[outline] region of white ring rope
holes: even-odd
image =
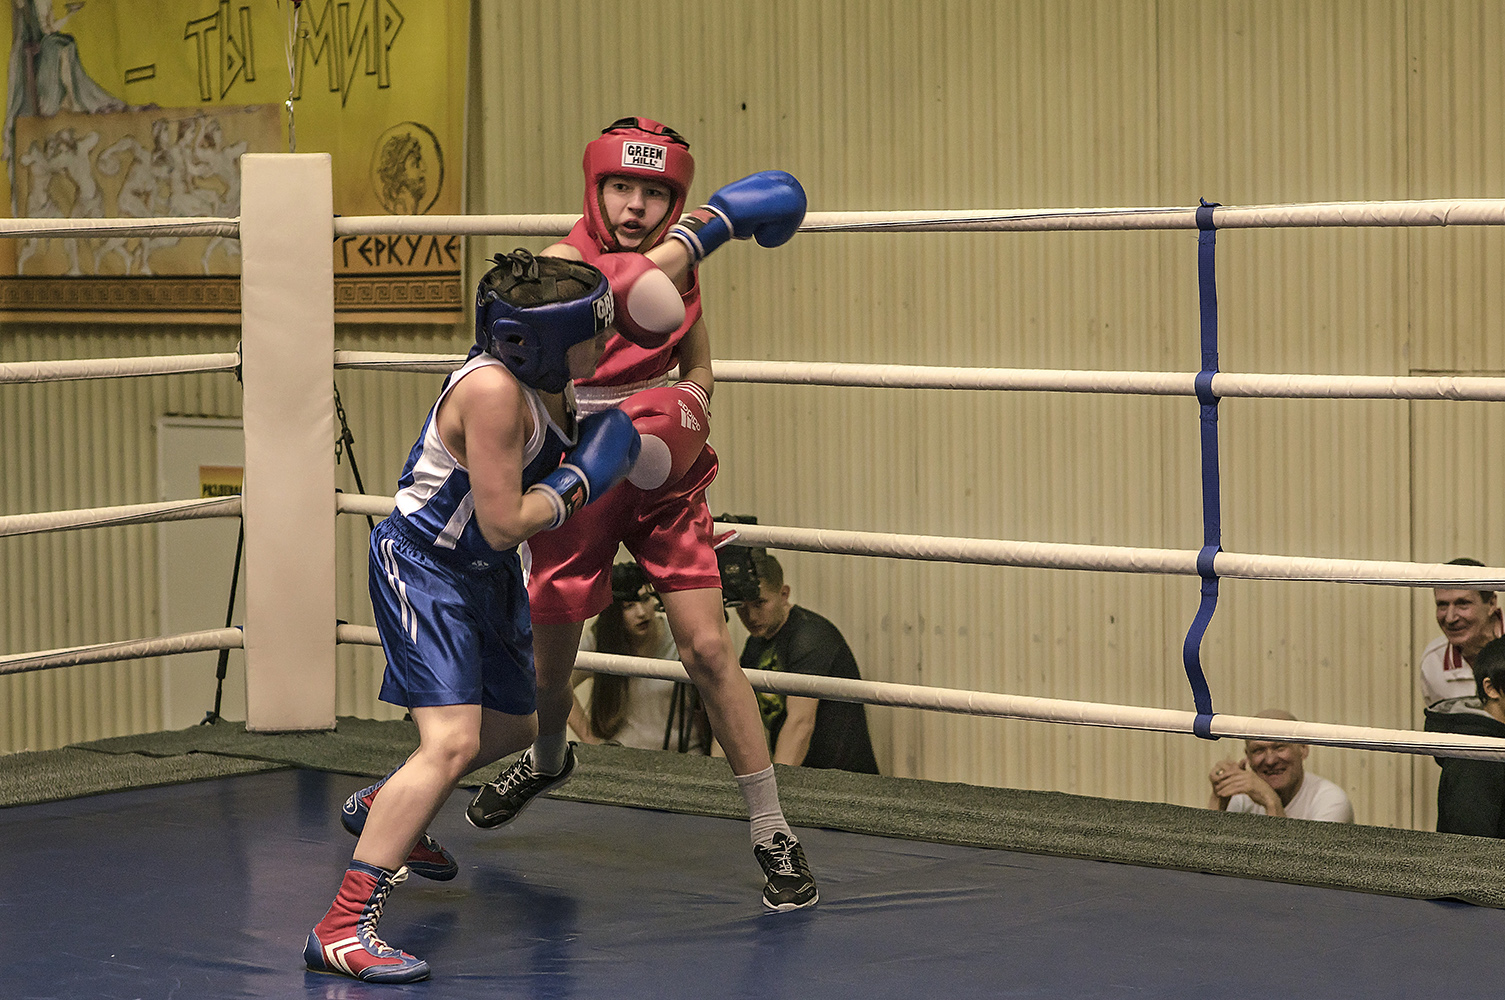
[[[89,359],[74,359],[55,361],[0,363],[0,384],[15,383],[37,383],[58,381],[211,372],[233,372],[239,367],[241,358],[237,352],[191,355]]]
[[[1051,569],[1196,576],[1198,551],[918,535],[715,522],[717,532],[735,531],[741,544],[788,550],[927,561]],[[1505,568],[1390,561],[1348,560],[1219,552],[1214,558],[1214,572],[1221,577],[1233,579],[1344,583],[1418,587],[1460,586],[1469,589],[1505,589]],[[392,512],[396,498],[376,495],[340,493],[337,497],[337,512],[384,517]]]
[[[392,235],[537,236],[560,237],[566,235],[580,218],[579,212],[571,215],[464,215],[338,216],[334,219],[334,236]]]
[[[907,365],[719,360],[714,363],[715,377],[722,382],[853,387],[967,390],[1047,391],[1195,397],[1195,373],[953,367]],[[1212,392],[1219,397],[1269,398],[1505,401],[1505,378],[1480,376],[1367,376],[1219,373],[1212,378]],[[464,356],[336,350],[334,367],[355,370],[448,373],[463,365]]]
[[[170,521],[239,516],[242,512],[242,497],[233,496],[171,501],[65,511],[56,511],[0,516],[0,537],[83,528],[109,527]]]
[[[898,232],[1163,230],[1197,229],[1195,207],[1145,207],[1131,208],[845,212],[807,212],[800,233],[877,231]],[[1505,224],[1505,199],[1437,199],[1407,201],[1341,202],[1213,208],[1213,222],[1217,229],[1343,227],[1434,227]],[[453,235],[564,236],[578,220],[578,214],[565,215],[425,216],[342,216],[334,219],[335,236],[380,235]]]
[[[92,528],[221,517],[239,517],[242,512],[242,496],[231,496],[76,510],[0,516],[0,537],[83,528]],[[240,629],[226,628],[155,638],[0,656],[0,675],[97,663],[243,646]]]
[[[395,508],[395,497],[365,494],[350,494],[341,492],[336,495],[336,512],[379,517],[387,517]]]
[[[0,675],[89,664],[213,650],[243,648],[243,634],[238,628],[221,628],[147,639],[122,641],[21,654],[0,656]]]
[[[1196,208],[1164,207],[1156,208],[1105,208],[1044,210],[856,212],[807,213],[801,232],[1065,231],[1197,229]],[[1311,227],[1413,227],[1505,224],[1505,199],[1441,199],[1437,200],[1299,204],[1213,208],[1213,224],[1219,229]]]
[[[928,366],[799,362],[715,361],[714,369],[717,381],[750,383],[901,388],[1079,392],[1175,396],[1196,396],[1194,373],[991,368],[955,368]],[[1363,376],[1271,374],[1234,374],[1220,372],[1212,377],[1211,392],[1220,397],[1374,399],[1412,400],[1425,399],[1505,401],[1505,378],[1477,376]]]
[[[338,624],[336,628],[336,642],[343,644],[354,644],[381,647],[381,641],[378,629],[373,626],[361,626],[345,624]]]
[[[717,531],[736,530],[741,544],[792,550],[894,558],[1039,568],[1197,576],[1197,551],[913,535],[716,522]],[[1219,552],[1214,558],[1214,572],[1221,577],[1238,579],[1354,583],[1400,586],[1462,586],[1471,589],[1505,589],[1505,568],[1479,567],[1442,564],[1259,555]]]
[[[1196,229],[1196,208],[1152,207],[1026,210],[985,210],[807,213],[801,232],[864,231],[1012,231]],[[1440,199],[1411,201],[1324,203],[1214,208],[1213,217],[1216,228],[1327,227],[1397,227],[1505,224],[1505,199]],[[386,235],[468,235],[563,236],[579,218],[577,214],[558,215],[422,216],[336,216],[333,221],[335,236]],[[169,217],[146,219],[0,219],[0,236],[41,237],[160,235],[239,237],[239,219]]]
[[[122,237],[164,235],[184,237],[197,236],[214,236],[239,238],[240,225],[238,218],[208,217],[166,217],[131,219],[121,218],[99,219],[0,219],[0,237],[62,238],[118,236]]]
[[[445,374],[462,366],[466,355],[441,355],[339,350],[334,351],[334,368],[344,369]]]
[[[1008,695],[907,684],[857,680],[761,670],[743,670],[755,690],[822,699],[894,707],[925,709],[965,715],[1018,719],[1170,733],[1194,734],[1195,712]],[[1213,736],[1273,740],[1488,760],[1505,760],[1505,739],[1221,715],[1214,715],[1210,724]],[[681,662],[583,651],[577,654],[576,667],[599,673],[687,682],[691,681]],[[337,642],[380,646],[379,632],[374,626],[337,626]]]

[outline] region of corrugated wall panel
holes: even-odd
[[[240,390],[230,375],[219,374],[0,386],[0,441],[7,471],[0,479],[0,514],[145,502],[156,499],[156,420],[163,415],[240,416]],[[15,652],[159,635],[157,544],[151,525],[0,538],[0,649]],[[37,672],[0,678],[0,752],[45,749],[83,740],[158,729],[162,722],[158,659]],[[337,377],[356,443],[355,452],[367,491],[390,494],[441,377],[348,372]],[[233,351],[238,333],[218,328],[140,331],[128,328],[7,327],[0,335],[0,361]],[[338,714],[390,719],[403,713],[376,700],[383,660],[378,649],[343,645],[338,653]],[[366,527],[364,519],[345,516],[340,527],[338,614],[359,625],[372,623],[366,588]],[[374,330],[341,329],[340,348],[462,353],[463,338],[447,326]],[[340,470],[340,488],[356,491],[347,459]]]
[[[155,420],[165,413],[237,415],[240,393],[229,375],[205,375],[0,386],[6,475],[0,478],[0,512],[11,513],[147,502],[156,498]],[[157,635],[157,552],[153,528],[137,526],[0,539],[0,578],[5,581],[0,622],[0,650],[23,651]],[[0,750],[44,749],[86,739],[161,727],[159,661],[93,665],[0,678],[0,717],[6,720]],[[0,357],[7,361],[212,352],[234,349],[234,332],[193,328],[171,331],[9,326],[0,335]]]
[[[1409,36],[1416,68],[1410,99],[1411,118],[1425,131],[1425,140],[1407,146],[1416,197],[1500,197],[1505,191],[1505,140],[1488,124],[1496,119],[1505,100],[1505,69],[1494,41],[1505,28],[1505,9],[1489,0],[1451,0],[1445,3],[1415,4],[1411,7]],[[1415,348],[1412,365],[1421,371],[1505,371],[1505,346],[1498,335],[1505,310],[1505,295],[1498,277],[1505,262],[1505,234],[1495,227],[1474,230],[1419,231],[1413,235],[1417,295],[1414,314]]]
[[[781,166],[802,177],[816,210],[1192,203],[1199,194],[1229,203],[1407,197],[1407,4],[1047,4],[789,3],[723,12],[714,24],[693,4],[659,20],[666,48],[735,52],[709,79],[693,61],[666,66],[654,77],[605,82],[595,56],[630,31],[637,8],[586,20],[579,77],[567,74],[550,106],[562,106],[503,168],[518,185],[485,189],[493,211],[572,210],[578,199],[577,150],[598,123],[638,110],[681,127],[700,157],[699,192],[756,167]],[[1194,401],[738,386],[718,390],[714,439],[725,459],[712,506],[784,524],[1195,548],[1201,542]],[[1185,370],[1198,364],[1193,234],[811,236],[773,253],[733,245],[702,273],[717,352],[722,357]],[[1195,582],[786,555],[796,596],[843,624],[869,676],[1018,693],[1189,707],[1178,647],[1198,600]],[[1230,549],[1375,557],[1407,555],[1409,413],[1395,404],[1232,402],[1224,407],[1225,532]],[[1226,233],[1220,240],[1224,367],[1232,371],[1406,372],[1411,237],[1388,233]],[[1411,721],[1411,599],[1392,590],[1230,584],[1205,652],[1219,707],[1243,713],[1282,703],[1304,717],[1397,726]],[[876,726],[895,772],[1201,804],[1207,764],[1231,745],[883,711]],[[1410,823],[1409,761],[1322,751],[1319,766],[1352,789],[1362,819]],[[498,75],[545,76],[556,51],[516,24],[494,36]],[[773,44],[749,49],[730,42],[752,29]]]

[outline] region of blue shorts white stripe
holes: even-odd
[[[537,706],[527,594],[518,553],[505,552],[488,571],[476,572],[457,560],[447,560],[427,545],[399,512],[378,524],[371,536],[369,582],[373,608],[388,662],[380,694],[381,700],[408,708],[472,704],[515,715],[530,715]]]

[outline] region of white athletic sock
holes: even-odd
[[[762,771],[747,775],[734,776],[746,801],[750,816],[750,836],[754,846],[771,844],[775,834],[780,832],[793,837],[780,805],[774,770],[771,765]]]
[[[567,747],[567,732],[561,731],[555,734],[539,733],[533,744],[531,753],[532,767],[536,773],[544,775],[556,775],[565,767]]]

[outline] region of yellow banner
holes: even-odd
[[[92,0],[55,4],[47,0],[14,0],[10,35],[0,34],[10,52],[4,137],[6,203],[17,218],[89,218],[239,215],[239,155],[244,152],[330,152],[334,161],[334,210],[343,215],[460,213],[460,158],[463,141],[467,4],[394,0]],[[172,314],[193,320],[238,314],[239,242],[221,238],[79,238],[0,240],[0,277],[0,311],[37,313]],[[336,308],[341,318],[454,320],[468,297],[460,293],[460,239],[361,237],[336,242]]]

